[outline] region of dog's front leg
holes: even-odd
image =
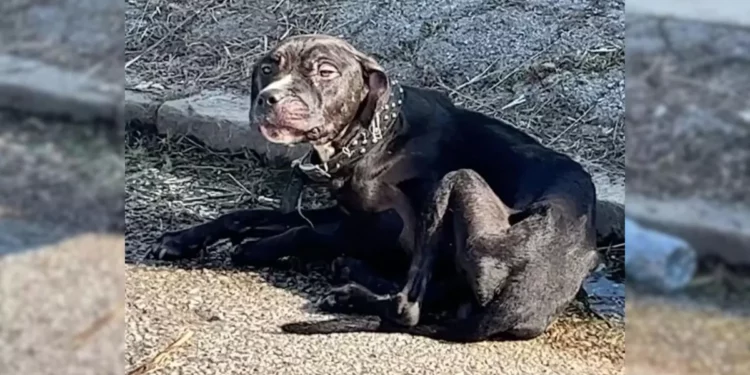
[[[425,206],[424,213],[420,219],[416,236],[416,241],[406,283],[402,291],[397,294],[394,299],[396,314],[390,320],[400,325],[409,326],[416,326],[419,322],[422,305],[428,284],[432,275],[434,261],[437,256],[444,220],[449,204],[452,189],[452,185],[442,180]]]
[[[304,211],[302,216],[298,212],[284,213],[278,210],[264,209],[258,209],[240,210],[223,215],[218,218],[202,224],[178,231],[166,232],[156,240],[153,255],[160,259],[169,260],[189,258],[195,256],[202,249],[224,239],[231,239],[233,243],[237,244],[248,238],[268,237],[282,233],[292,227],[303,225],[308,225],[308,220],[314,223],[326,223],[341,220],[343,215],[338,207],[331,207],[324,209]]]
[[[271,266],[280,259],[286,257],[298,257],[306,261],[325,260],[331,260],[338,255],[340,246],[336,231],[339,226],[335,224],[327,224],[313,228],[306,226],[295,227],[280,234],[258,240],[245,242],[239,245],[232,257],[232,263],[237,266],[252,266],[256,267]]]
[[[439,236],[439,231],[443,215],[431,212],[421,221],[428,220],[419,232],[419,241],[415,241],[418,226],[413,207],[407,196],[400,189],[388,184],[382,184],[375,187],[369,185],[367,190],[377,192],[374,196],[366,196],[369,203],[374,205],[365,208],[371,211],[383,211],[391,209],[397,212],[403,223],[401,232],[399,236],[399,243],[403,251],[410,256],[412,260],[407,278],[407,282],[402,291],[394,295],[379,295],[370,291],[364,286],[356,284],[348,284],[333,290],[333,294],[341,301],[346,301],[351,298],[355,298],[365,302],[375,304],[374,308],[379,312],[379,316],[385,321],[404,326],[413,326],[418,324],[421,312],[421,307],[432,272],[433,265],[436,255]]]
[[[386,318],[391,321],[400,325],[407,326],[414,326],[418,324],[421,316],[421,308],[428,285],[432,275],[434,261],[437,254],[439,235],[442,222],[438,221],[430,224],[420,231],[417,243],[412,254],[412,259],[405,286],[395,297],[393,303],[395,303],[395,315]]]

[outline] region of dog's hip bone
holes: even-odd
[[[697,253],[686,241],[670,235],[646,228],[626,217],[625,222],[625,235],[626,241],[625,264],[628,279],[668,292],[675,291],[684,287],[693,279],[697,266]]]

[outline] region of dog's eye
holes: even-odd
[[[324,63],[320,65],[318,69],[318,73],[321,78],[331,78],[335,76],[338,72],[336,68],[333,65]]]
[[[270,75],[272,72],[272,68],[270,66],[266,65],[261,67],[261,72],[265,75]]]

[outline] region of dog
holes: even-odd
[[[250,121],[269,142],[288,145],[311,144],[311,152],[293,163],[306,179],[328,185],[337,204],[330,208],[304,211],[255,209],[236,211],[195,227],[164,234],[157,242],[160,259],[195,257],[200,249],[226,238],[238,246],[231,259],[235,265],[270,266],[283,257],[333,261],[334,274],[344,285],[334,288],[327,300],[331,308],[353,308],[380,316],[382,331],[410,332],[444,340],[464,342],[480,341],[502,336],[527,340],[542,335],[581,289],[584,278],[598,265],[596,218],[597,200],[591,176],[574,160],[548,148],[505,121],[455,106],[448,97],[437,91],[408,86],[391,79],[379,63],[344,40],[327,35],[303,35],[286,38],[255,64],[250,82]],[[425,319],[424,311],[434,305],[456,310],[454,317],[433,322]],[[286,332],[307,333],[323,332],[314,325],[287,326]]]

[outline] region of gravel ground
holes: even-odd
[[[639,375],[676,374],[683,375],[736,375],[747,374],[750,369],[750,334],[750,318],[750,308],[744,306],[742,311],[728,313],[726,309],[705,301],[701,304],[696,304],[695,299],[680,298],[667,301],[660,296],[648,296],[633,293],[629,290],[626,310],[627,320],[627,374]],[[750,293],[742,296],[746,302]]]
[[[90,233],[66,237],[51,244],[35,246],[33,251],[22,252],[0,256],[0,298],[3,302],[0,312],[0,374],[72,375],[90,375],[121,374],[124,367],[123,358],[124,322],[122,318],[124,291],[124,274],[122,256],[124,242],[122,235],[113,235]],[[9,234],[0,232],[0,242]],[[41,226],[40,230],[50,230]]]
[[[535,341],[452,345],[404,335],[363,333],[322,336],[291,336],[281,333],[277,326],[284,323],[329,317],[306,310],[306,299],[288,290],[289,285],[305,289],[311,284],[308,278],[264,271],[260,274],[217,269],[189,270],[128,265],[127,288],[128,311],[126,340],[128,347],[126,359],[131,366],[142,363],[146,357],[162,349],[185,332],[191,332],[192,336],[185,346],[171,353],[173,360],[155,374],[179,373],[184,374],[345,374],[350,373],[389,374],[621,374],[624,350],[622,331],[612,330],[605,323],[569,318],[557,323],[546,336]],[[279,288],[266,282],[272,276],[287,284],[285,288]]]
[[[123,78],[122,61],[123,61],[124,7],[122,0],[3,0],[0,7],[0,52],[43,61],[47,63],[68,69],[86,72],[94,77],[111,82],[122,82]]]

